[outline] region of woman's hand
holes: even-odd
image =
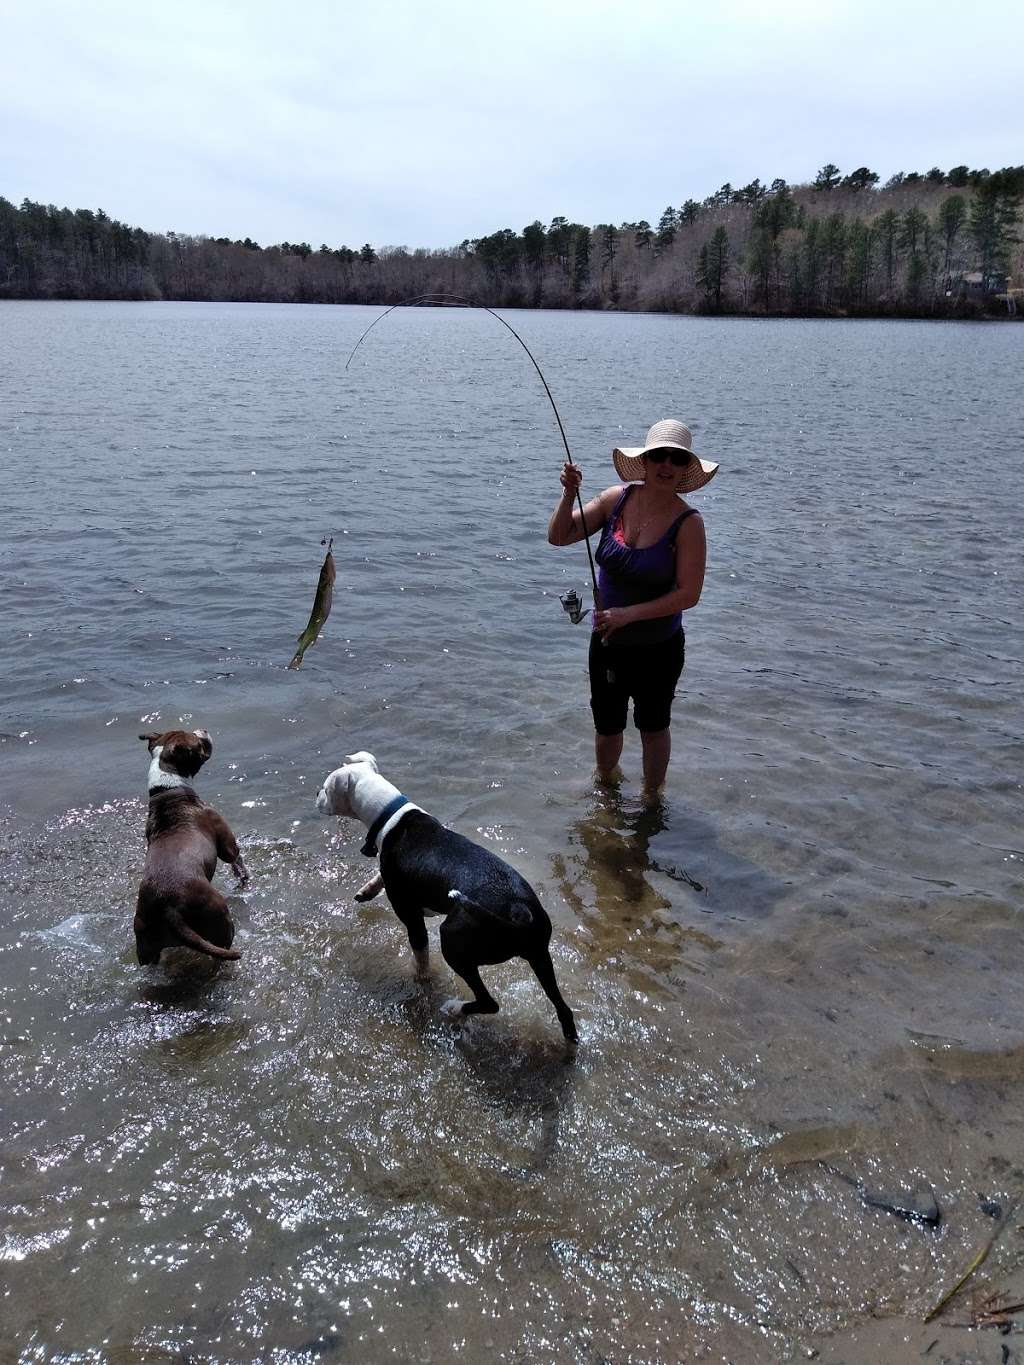
[[[563,497],[575,498],[582,481],[582,471],[579,466],[567,461],[563,466],[560,476],[560,480],[563,490]]]
[[[595,628],[605,641],[609,640],[616,631],[631,623],[633,619],[633,611],[628,606],[595,611],[593,617]]]

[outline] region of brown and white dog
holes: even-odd
[[[231,948],[235,930],[225,897],[210,884],[219,859],[229,864],[241,885],[249,878],[234,834],[219,813],[200,799],[189,782],[213,753],[209,732],[199,729],[193,731],[177,730],[138,736],[147,742],[151,756],[148,781],[149,808],[146,826],[147,854],[133,923],[139,964],[156,964],[164,948],[185,946],[220,960],[238,960],[242,954]]]

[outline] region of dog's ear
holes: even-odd
[[[354,775],[346,765],[331,772],[324,780],[322,791],[327,802],[326,809],[334,814],[346,814],[350,811],[349,800],[349,793]]]
[[[369,766],[375,773],[379,773],[379,767],[373,754],[366,751],[359,751],[351,755],[348,755],[345,760],[345,764],[364,764]]]

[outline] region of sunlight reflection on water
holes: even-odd
[[[0,1020],[3,1042],[5,1323],[25,1360],[118,1349],[128,1358],[427,1359],[580,1360],[779,1359],[810,1334],[921,1309],[987,1228],[978,1193],[1006,1201],[1024,1132],[1019,1096],[1020,712],[1020,465],[1011,442],[1020,332],[1004,328],[532,314],[520,318],[561,406],[590,492],[612,479],[608,450],[669,412],[688,418],[723,472],[700,498],[712,545],[706,598],[692,615],[666,803],[644,809],[632,733],[621,793],[592,789],[583,628],[567,624],[558,594],[587,583],[585,553],[543,543],[561,456],[537,380],[485,316],[415,313],[378,328],[347,376],[338,362],[372,313],[365,309],[1,304],[0,355],[24,410],[0,412],[12,472],[0,519],[0,574],[10,636],[0,712],[7,812],[0,845]],[[318,819],[312,800],[324,773],[355,748],[369,748],[410,798],[512,860],[535,884],[554,920],[554,964],[584,1041],[570,1066],[547,1003],[521,962],[489,971],[502,1013],[454,1029],[437,1014],[453,983],[438,956],[427,984],[415,981],[403,931],[384,901],[352,904],[367,871],[354,826]],[[217,972],[181,952],[148,972],[135,966],[129,921],[143,853],[145,755],[137,732],[185,715],[214,731],[214,756],[197,783],[239,832],[254,877],[231,901],[243,960]],[[847,1177],[880,1185],[930,1184],[945,1213],[939,1232],[867,1208]],[[297,673],[284,668],[307,616],[325,532],[334,534],[339,573],[333,616]],[[934,457],[951,444],[984,457],[989,476],[965,490]]]

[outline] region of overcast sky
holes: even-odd
[[[0,196],[95,208],[145,229],[320,244],[438,246],[559,214],[587,223],[657,218],[665,206],[759,177],[806,181],[828,160],[847,171],[864,163],[881,173],[959,164],[998,166],[1024,162],[1024,111],[1019,66],[1024,43],[1024,3],[980,0],[966,7],[943,0],[633,0],[515,1],[303,0],[299,3],[117,0],[0,0]]]

